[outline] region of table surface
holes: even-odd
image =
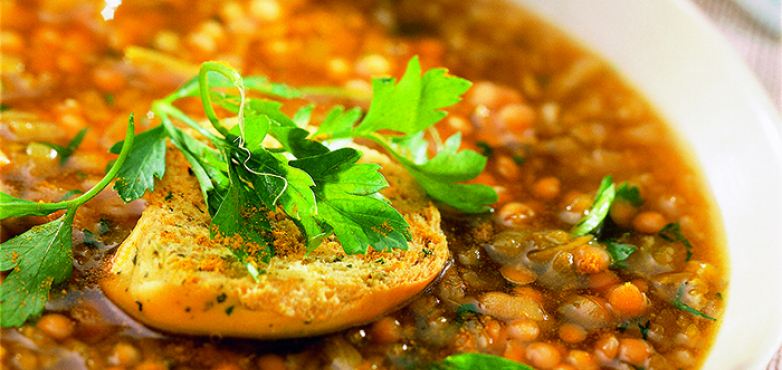
[[[755,18],[738,3],[733,0],[691,0],[698,6],[742,57],[761,83],[779,112],[782,112],[782,41],[779,34],[758,22]],[[782,347],[769,362],[767,370],[782,370]]]

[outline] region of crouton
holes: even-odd
[[[450,258],[445,237],[440,227],[440,215],[415,180],[399,165],[383,154],[367,148],[359,148],[364,154],[361,161],[377,163],[390,185],[381,192],[409,223],[413,241],[408,243],[408,249],[383,253],[372,250],[366,254],[346,255],[336,239],[327,238],[320,247],[307,255],[301,232],[290,219],[280,213],[271,216],[276,254],[269,263],[258,266],[261,273],[257,283],[225,244],[225,240],[209,239],[210,218],[196,179],[188,170],[188,163],[177,150],[168,150],[166,175],[156,184],[155,192],[147,195],[148,205],[129,237],[121,244],[108,267],[108,273],[101,286],[107,297],[138,321],[162,331],[181,334],[270,339],[314,336],[369,322],[397,308],[428,286],[438,275]]]

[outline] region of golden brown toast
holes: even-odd
[[[409,223],[413,240],[407,244],[410,249],[383,253],[372,250],[364,255],[346,255],[337,241],[328,239],[316,250],[306,255],[301,234],[291,220],[280,214],[273,217],[275,244],[279,253],[273,257],[268,265],[260,266],[262,273],[256,283],[228,248],[209,236],[210,218],[196,179],[188,171],[188,163],[177,150],[168,150],[166,175],[156,185],[155,192],[146,196],[149,203],[131,234],[119,247],[108,270],[109,276],[100,284],[106,295],[131,316],[153,328],[175,333],[271,339],[313,336],[368,322],[394,309],[414,296],[436,278],[449,258],[446,240],[440,228],[440,215],[416,182],[402,167],[379,152],[366,148],[359,148],[364,154],[361,161],[377,163],[390,185],[381,192]]]

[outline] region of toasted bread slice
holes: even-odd
[[[275,215],[273,223],[277,255],[265,266],[261,266],[260,281],[256,283],[227,247],[209,237],[210,218],[196,179],[188,171],[188,163],[176,149],[167,151],[167,172],[152,194],[147,194],[149,204],[129,237],[121,244],[109,267],[108,277],[100,284],[106,296],[130,315],[151,327],[174,333],[270,339],[313,336],[369,322],[412,298],[437,277],[449,258],[446,240],[440,228],[440,215],[413,178],[400,166],[381,153],[362,147],[362,161],[378,163],[390,185],[381,192],[409,223],[413,241],[408,243],[409,249],[383,253],[372,251],[364,255],[346,255],[337,241],[328,239],[316,250],[306,255],[300,232],[291,220],[282,215]]]

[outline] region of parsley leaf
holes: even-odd
[[[367,252],[369,246],[378,251],[390,251],[394,249],[407,249],[407,244],[412,238],[408,230],[409,225],[400,214],[383,199],[378,192],[389,185],[378,171],[381,166],[374,164],[356,164],[362,154],[353,148],[342,148],[322,155],[293,161],[291,165],[301,168],[311,175],[315,183],[315,195],[318,201],[318,215],[314,216],[316,220],[330,225],[346,253],[351,254]]]
[[[253,153],[253,157],[249,158],[247,163],[253,170],[246,175],[253,186],[261,202],[271,209],[279,204],[284,209],[286,214],[296,221],[315,214],[317,210],[316,199],[312,188],[315,184],[309,174],[299,168],[291,166],[283,155],[270,153],[264,150]]]
[[[50,209],[50,205],[46,203],[35,202],[17,198],[3,192],[0,192],[0,219],[29,215],[40,216],[46,216],[55,210]]]
[[[619,243],[615,243],[612,241],[607,241],[605,244],[607,251],[611,259],[611,263],[612,267],[627,267],[627,265],[624,261],[637,250],[637,247],[632,245]]]
[[[73,265],[71,248],[72,224],[76,208],[71,208],[61,217],[48,223],[33,227],[28,231],[2,244],[2,252],[0,252],[0,271],[12,270],[0,286],[0,300],[4,308],[0,314],[3,327],[21,326],[31,316],[39,316],[48,298],[48,293],[52,287],[65,281],[70,277]]]
[[[95,196],[113,181],[130,152],[134,139],[134,123],[132,114],[129,119],[126,135],[126,139],[119,156],[103,179],[88,191],[77,198],[56,203],[39,203],[22,200],[0,192],[0,200],[3,206],[0,218],[28,215],[47,215],[58,210],[66,209],[65,214],[56,220],[37,226],[5,242],[0,245],[0,271],[11,271],[0,286],[0,300],[2,304],[0,315],[0,326],[5,327],[12,327],[21,325],[31,317],[40,315],[43,310],[51,288],[68,280],[72,272],[72,225],[77,209]]]
[[[474,316],[479,313],[479,311],[476,305],[472,303],[465,303],[467,304],[462,304],[457,307],[456,314],[456,321],[462,323],[466,321],[470,317]]]
[[[252,271],[253,266],[275,252],[262,235],[268,234],[268,223],[263,212],[280,209],[297,224],[306,237],[307,248],[310,252],[332,233],[339,240],[346,253],[366,253],[370,247],[376,250],[406,249],[411,237],[408,223],[378,192],[387,185],[377,165],[356,163],[361,154],[353,149],[335,147],[338,142],[354,138],[370,139],[380,144],[414,176],[432,198],[468,212],[481,212],[498,199],[493,189],[484,185],[459,183],[476,178],[486,165],[486,158],[472,151],[459,151],[460,135],[452,136],[434,157],[429,159],[423,133],[447,114],[441,109],[457,102],[470,85],[468,81],[448,75],[445,69],[434,69],[422,74],[418,58],[413,58],[398,85],[394,79],[373,80],[374,94],[365,117],[361,109],[337,107],[328,112],[314,134],[306,129],[315,107],[307,104],[291,117],[282,112],[283,102],[268,98],[288,99],[305,97],[302,91],[327,91],[322,88],[305,88],[299,90],[258,77],[244,77],[223,63],[207,62],[202,65],[199,75],[174,92],[152,104],[152,112],[161,119],[162,125],[140,134],[133,149],[137,157],[124,166],[116,188],[125,202],[154,190],[154,180],[165,172],[165,138],[169,139],[185,157],[198,181],[212,219],[210,233],[251,241],[261,246],[261,252],[250,254],[240,247],[232,251]],[[215,130],[209,130],[174,106],[176,100],[199,97],[206,116]],[[215,106],[236,115],[237,124],[232,127],[217,115]],[[187,125],[191,130],[177,128],[175,120]],[[269,147],[270,136],[278,145]],[[210,142],[196,138],[194,132]]]
[[[488,158],[492,156],[494,151],[490,144],[484,141],[479,141],[475,143],[482,155]]]
[[[166,132],[162,125],[137,134],[128,159],[123,165],[118,174],[118,178],[114,185],[114,189],[125,203],[141,198],[147,190],[154,191],[154,177],[161,178],[165,172]],[[118,154],[123,144],[122,140],[111,147],[110,152],[114,154]]]
[[[640,192],[639,188],[635,186],[631,186],[625,182],[618,186],[616,190],[616,198],[625,200],[630,204],[635,207],[639,207],[644,204],[644,199],[640,196]]]
[[[584,217],[575,225],[571,231],[571,235],[576,236],[581,236],[591,232],[599,227],[609,212],[611,204],[615,197],[615,187],[610,176],[607,176],[602,179],[601,184],[595,196],[595,200],[586,213]]]
[[[99,240],[93,232],[87,229],[82,229],[83,237],[83,241],[82,239],[83,244],[91,248],[98,248],[100,244]]]
[[[74,189],[67,192],[63,196],[60,200],[60,201],[64,201],[67,200],[73,196],[77,194],[83,194],[83,191],[76,189]]]
[[[417,163],[395,152],[390,152],[416,179],[419,184],[424,188],[429,196],[461,211],[469,213],[476,213],[485,212],[490,208],[486,205],[497,201],[497,194],[491,187],[481,184],[463,184],[458,182],[470,180],[478,176],[486,164],[486,158],[473,151],[466,150],[458,151],[461,141],[461,135],[457,133],[447,139],[440,151],[431,159]],[[406,149],[412,152],[417,152],[416,148],[413,146]]]
[[[250,205],[258,204],[257,198],[244,187],[235,170],[231,172],[231,182],[227,194],[222,200],[210,224],[210,236],[217,234],[227,237],[240,236],[242,244],[229,243],[229,247],[239,260],[243,263],[257,282],[258,276],[254,261],[268,262],[273,253],[273,249],[263,236],[265,232],[271,229],[268,221],[263,213]],[[253,243],[258,250],[254,251],[253,256],[249,255],[246,248],[249,243]]]
[[[463,353],[449,356],[432,366],[430,370],[462,370],[485,369],[508,370],[534,370],[533,368],[525,364],[501,357],[487,354],[477,353]]]
[[[60,165],[64,165],[68,159],[75,151],[81,143],[89,128],[84,128],[75,135],[76,136],[67,143],[65,147],[50,143],[43,143],[56,151],[60,157]]]
[[[358,134],[369,133],[384,129],[392,130],[408,134],[413,134],[431,126],[446,116],[445,112],[439,109],[458,103],[460,96],[472,85],[469,81],[446,75],[447,71],[441,68],[428,70],[422,77],[420,64],[417,57],[413,57],[409,62],[405,73],[398,83],[392,78],[373,80],[373,98],[367,114],[355,130]]]
[[[480,184],[458,184],[475,178],[485,168],[486,158],[471,150],[458,151],[461,140],[460,134],[452,136],[434,157],[429,159],[427,155],[427,143],[423,138],[423,132],[447,115],[441,109],[459,101],[461,95],[471,86],[470,82],[447,74],[446,69],[432,69],[421,75],[421,67],[417,58],[412,57],[403,76],[397,84],[395,79],[373,79],[373,98],[366,116],[356,125],[359,113],[354,110],[345,111],[340,107],[333,109],[316,132],[315,137],[330,140],[358,137],[372,140],[381,145],[414,176],[430,197],[464,212],[477,213],[489,210],[488,205],[497,201],[497,194],[491,187]],[[390,131],[407,135],[401,136],[379,132]]]
[[[692,254],[692,246],[688,240],[681,231],[680,225],[677,221],[676,223],[670,223],[663,227],[658,234],[661,238],[669,242],[681,242],[685,246],[687,254],[685,261],[690,261]]]
[[[203,197],[209,207],[209,212],[212,216],[221,202],[222,197],[221,194],[225,193],[229,187],[230,181],[227,174],[227,166],[223,157],[217,150],[198,140],[188,135],[182,130],[166,124],[172,143],[177,147],[184,156],[190,165],[190,167],[198,181],[202,192]],[[167,117],[163,122],[167,122]]]
[[[315,132],[314,137],[329,138],[330,136],[343,137],[348,137],[352,135],[354,125],[360,120],[362,113],[361,109],[357,108],[353,108],[346,111],[343,107],[334,107],[328,114],[320,124]]]

